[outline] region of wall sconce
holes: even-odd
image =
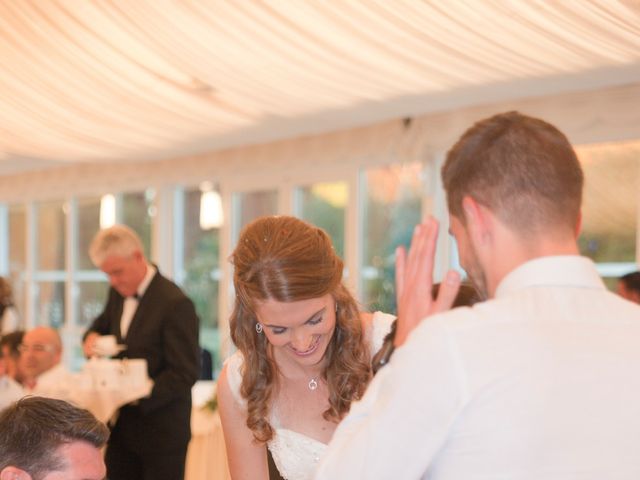
[[[110,227],[114,225],[116,221],[116,203],[115,196],[111,194],[106,194],[101,197],[100,204],[100,228],[102,229]]]
[[[200,204],[200,228],[203,230],[208,230],[221,227],[223,224],[224,219],[221,198],[219,192],[215,191],[211,182],[203,182],[200,186],[201,195]]]

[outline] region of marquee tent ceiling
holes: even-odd
[[[183,0],[13,0],[0,3],[0,174],[79,162],[148,160],[174,158],[240,145],[256,143],[372,123],[383,120],[457,108],[485,102],[614,86],[640,82],[640,1],[510,0],[425,1],[411,0],[271,0],[259,1]]]

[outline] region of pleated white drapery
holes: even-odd
[[[569,78],[574,89],[629,83],[640,75],[640,3],[636,1],[593,0],[577,1],[363,1],[179,1],[33,1],[0,2],[0,133],[0,163],[17,168],[61,163],[172,158],[233,146],[364,124],[400,116],[467,105],[504,90],[521,97],[538,93],[532,81]]]

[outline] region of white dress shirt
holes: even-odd
[[[503,279],[493,300],[431,317],[422,322],[374,379],[361,402],[356,403],[336,431],[328,451],[317,472],[316,479],[399,479],[462,480],[485,479],[579,479],[583,480],[640,479],[640,307],[606,290],[591,261],[577,256],[544,257],[523,264]]]
[[[153,266],[148,264],[145,276],[136,291],[137,297],[125,297],[123,304],[123,308],[120,325],[121,335],[122,339],[126,338],[130,325],[139,304],[139,300],[143,295],[154,276],[156,272],[156,268]]]

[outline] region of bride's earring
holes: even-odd
[[[255,329],[258,334],[261,334],[263,331],[263,325],[262,327],[261,323],[256,323],[255,328]]]

